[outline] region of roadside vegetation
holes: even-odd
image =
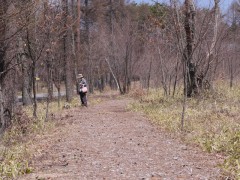
[[[238,179],[240,178],[240,89],[237,85],[231,89],[222,83],[221,85],[217,85],[214,91],[208,91],[197,97],[187,99],[187,107],[185,116],[184,129],[185,130],[181,131],[181,118],[183,106],[183,98],[181,94],[176,95],[175,97],[165,96],[162,90],[149,90],[147,93],[140,90],[132,94],[137,100],[135,103],[131,104],[130,108],[135,111],[143,112],[155,123],[168,132],[178,137],[180,137],[187,143],[193,143],[198,145],[207,152],[214,152],[218,153],[222,156],[226,157],[224,164],[220,165],[226,174]]]
[[[31,173],[33,169],[29,164],[30,161],[34,153],[33,149],[29,149],[29,148],[33,142],[35,137],[43,135],[51,132],[54,128],[56,124],[55,118],[55,114],[61,111],[66,108],[67,109],[79,106],[79,97],[75,97],[71,103],[65,103],[64,99],[60,103],[60,107],[58,107],[58,102],[53,102],[49,104],[49,116],[46,121],[46,102],[38,103],[38,109],[37,118],[33,118],[33,110],[32,106],[26,106],[18,110],[18,112],[13,119],[12,123],[6,131],[2,136],[0,146],[0,179],[13,179],[20,175],[25,174]]]

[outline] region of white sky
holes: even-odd
[[[207,7],[212,7],[213,3],[214,0],[195,0],[195,1],[199,6],[209,8]],[[226,12],[229,7],[233,1],[236,1],[234,0],[220,0],[220,5],[223,12]],[[135,1],[137,3],[145,2],[146,3],[159,2],[163,2],[167,3],[170,1],[168,0],[132,0],[130,1]]]

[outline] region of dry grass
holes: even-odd
[[[37,114],[38,118],[34,119],[32,115],[33,114],[33,110],[32,106],[26,107],[18,112],[16,116],[13,121],[13,125],[7,130],[1,138],[0,153],[0,179],[14,179],[18,176],[24,174],[32,172],[32,168],[30,167],[28,163],[30,160],[33,153],[27,147],[32,143],[31,141],[35,136],[40,135],[51,132],[51,130],[55,127],[54,114],[59,112],[63,109],[66,104],[64,100],[60,104],[60,108],[58,107],[58,103],[54,102],[50,103],[49,108],[49,118],[46,122],[45,116],[46,118],[46,103],[38,103],[38,110]],[[79,98],[75,97],[68,107],[70,108],[79,106]]]
[[[225,162],[222,167],[226,172],[230,173],[237,178],[240,178],[240,88],[236,87],[230,90],[226,85],[221,84],[217,86],[213,92],[207,92],[199,97],[188,99],[184,128],[184,132],[181,132],[180,127],[182,108],[182,96],[180,95],[174,98],[163,96],[163,92],[160,90],[150,90],[148,94],[145,92],[137,93],[138,102],[131,105],[131,109],[137,111],[141,111],[148,115],[152,121],[156,123],[164,129],[176,135],[181,135],[185,141],[200,145],[203,149],[209,152],[216,152],[224,154],[226,158]]]

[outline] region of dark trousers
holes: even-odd
[[[87,96],[86,95],[87,93],[80,92],[80,97],[81,103],[82,105],[87,107]]]

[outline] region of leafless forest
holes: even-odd
[[[240,63],[238,59],[240,51],[239,47],[240,1],[236,1],[230,6],[228,11],[223,13],[220,9],[221,0],[214,0],[214,6],[208,9],[196,6],[193,0],[185,0],[182,4],[176,0],[169,0],[168,4],[157,3],[153,4],[138,4],[121,0],[0,0],[0,121],[1,132],[8,126],[17,108],[18,96],[22,95],[23,105],[34,105],[34,116],[37,116],[37,102],[36,95],[42,86],[46,87],[48,95],[47,102],[52,101],[54,89],[58,91],[60,99],[60,92],[66,92],[66,101],[70,102],[76,94],[76,77],[78,73],[83,73],[89,84],[89,92],[102,91],[107,87],[118,90],[122,94],[126,94],[134,88],[162,88],[166,96],[174,96],[178,89],[182,89],[182,93],[186,98],[196,96],[205,90],[214,88],[215,82],[221,80],[227,82],[230,88],[236,84],[239,78]]]

